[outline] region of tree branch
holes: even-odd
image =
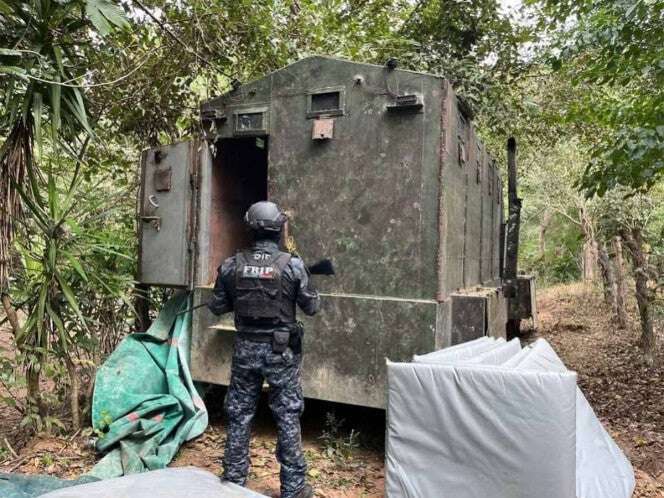
[[[177,43],[183,47],[186,51],[193,55],[207,66],[214,68],[228,78],[232,78],[232,76],[219,68],[188,45],[183,41],[174,33],[160,20],[139,0],[133,0],[135,4],[153,20],[161,29]]]
[[[581,221],[575,219],[568,214],[562,209],[557,207],[553,207],[552,209],[557,213],[563,216],[576,225],[580,227],[584,227]]]

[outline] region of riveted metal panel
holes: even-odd
[[[481,184],[481,201],[482,205],[481,216],[482,237],[481,264],[481,278],[480,280],[483,285],[489,285],[494,282],[493,271],[493,252],[494,248],[493,231],[494,230],[493,223],[495,212],[495,205],[493,202],[493,197],[492,186],[493,176],[488,153],[485,147],[482,147],[481,175],[482,179]]]
[[[139,213],[139,280],[143,283],[160,286],[183,287],[190,285],[192,259],[189,252],[193,228],[193,198],[194,186],[192,179],[198,162],[197,141],[167,145],[144,151],[142,158],[142,176]]]
[[[457,97],[449,84],[446,104],[447,126],[446,130],[447,154],[442,176],[443,200],[444,207],[442,215],[445,219],[444,250],[445,257],[443,266],[445,289],[447,295],[463,287],[465,230],[466,216],[466,161],[461,161],[458,153],[459,145],[468,141],[467,121],[465,121],[457,104]]]
[[[467,290],[487,281],[497,286],[502,203],[500,181],[496,170],[490,184],[484,150],[474,134],[470,113],[464,112],[449,82],[435,76],[321,57],[310,57],[240,87],[230,93],[205,103],[202,108],[203,126],[210,144],[224,143],[234,138],[237,112],[258,107],[265,110],[264,131],[268,163],[267,196],[290,212],[289,233],[295,237],[298,251],[309,260],[325,256],[333,258],[338,274],[333,278],[317,278],[315,283],[326,295],[320,315],[307,320],[307,351],[303,375],[306,395],[318,398],[381,407],[383,392],[381,375],[384,355],[396,360],[486,333],[488,320],[500,328],[504,306]],[[228,325],[210,330],[216,319],[203,309],[194,320],[192,366],[195,378],[223,384],[227,382],[233,338]],[[221,259],[201,261],[198,284],[209,284]],[[328,119],[334,119],[333,133],[322,133],[313,126],[314,108]],[[199,237],[202,251],[211,251],[218,236],[234,236],[226,232],[214,235],[210,221],[207,235]],[[413,95],[419,107],[391,112],[399,96]],[[327,108],[337,104],[337,96],[327,95],[312,107],[312,94],[340,91],[337,110]],[[201,202],[202,209],[214,209],[215,203]],[[203,231],[209,217],[201,213]],[[209,290],[198,290],[199,302]],[[464,297],[455,299],[451,297],[458,289]],[[332,138],[319,141],[321,133]]]
[[[469,341],[486,335],[487,300],[485,296],[481,295],[473,295],[451,294],[451,344],[453,345]]]
[[[432,351],[436,345],[435,341],[438,304],[432,300],[410,300],[340,295],[323,295],[321,312],[313,317],[302,317],[305,325],[304,358],[301,378],[306,397],[380,408],[385,407],[385,358],[395,361],[410,361],[412,355]],[[231,316],[225,316],[221,321],[205,308],[194,316],[191,356],[192,375],[195,380],[224,385],[229,383],[234,333]],[[210,297],[210,289],[196,289],[195,303],[204,302]]]
[[[474,129],[470,129],[469,162],[465,167],[467,178],[467,203],[466,236],[464,264],[465,277],[464,281],[465,287],[469,287],[481,284],[480,273],[482,235],[482,214],[481,210],[482,202],[481,184],[477,180],[477,171],[481,164],[481,145]]]

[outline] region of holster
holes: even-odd
[[[272,349],[273,353],[280,354],[284,352],[289,346],[291,333],[287,331],[274,331],[272,338]]]
[[[303,325],[301,322],[297,322],[290,327],[290,335],[289,346],[294,354],[302,354],[302,342],[304,331]]]

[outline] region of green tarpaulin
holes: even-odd
[[[77,480],[65,480],[43,475],[24,475],[0,473],[0,497],[5,498],[34,498],[54,490],[56,490],[98,480],[92,477],[83,477]]]
[[[163,468],[172,460],[182,443],[203,433],[209,421],[206,408],[191,379],[189,363],[191,313],[177,314],[189,306],[187,293],[178,293],[167,302],[157,319],[146,333],[134,334],[126,337],[98,371],[92,405],[92,426],[103,433],[96,444],[99,452],[110,451],[91,471],[90,475],[101,478],[116,477],[127,474]]]
[[[178,293],[168,301],[148,331],[127,336],[97,372],[92,409],[92,426],[103,435],[97,441],[97,450],[106,454],[91,471],[79,480],[69,481],[46,476],[28,476],[0,474],[0,498],[33,498],[53,490],[99,479],[109,478],[166,467],[183,443],[203,433],[209,421],[206,408],[191,378],[189,366],[190,330],[191,313],[177,314],[190,306],[187,293]]]

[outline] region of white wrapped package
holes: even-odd
[[[517,353],[499,365],[503,368],[507,368],[509,369],[514,368],[519,365],[522,360],[528,355],[533,346],[532,344],[523,348]]]
[[[406,497],[411,498],[573,498],[575,494],[575,418],[576,374],[569,372],[518,372],[488,366],[456,366],[416,363],[388,363],[388,416],[386,470],[386,495],[390,498]]]
[[[169,468],[84,484],[58,490],[43,495],[39,498],[180,498],[185,497],[208,498],[267,498],[267,497],[229,482],[222,483],[218,477],[207,471],[192,466],[182,468]]]
[[[499,365],[508,360],[521,351],[521,346],[518,338],[514,338],[508,342],[500,344],[496,347],[477,355],[475,357],[460,363],[464,364]]]
[[[635,488],[635,479],[633,469],[629,461],[601,424],[581,390],[576,388],[576,494],[577,498],[630,498]],[[524,359],[519,363],[517,370],[557,371],[562,372],[567,371],[565,365],[548,343],[540,338],[530,349]]]
[[[503,338],[496,339],[486,336],[481,338],[422,355],[414,355],[413,361],[420,363],[446,363],[450,364],[470,359],[479,354],[492,349],[505,342]]]

